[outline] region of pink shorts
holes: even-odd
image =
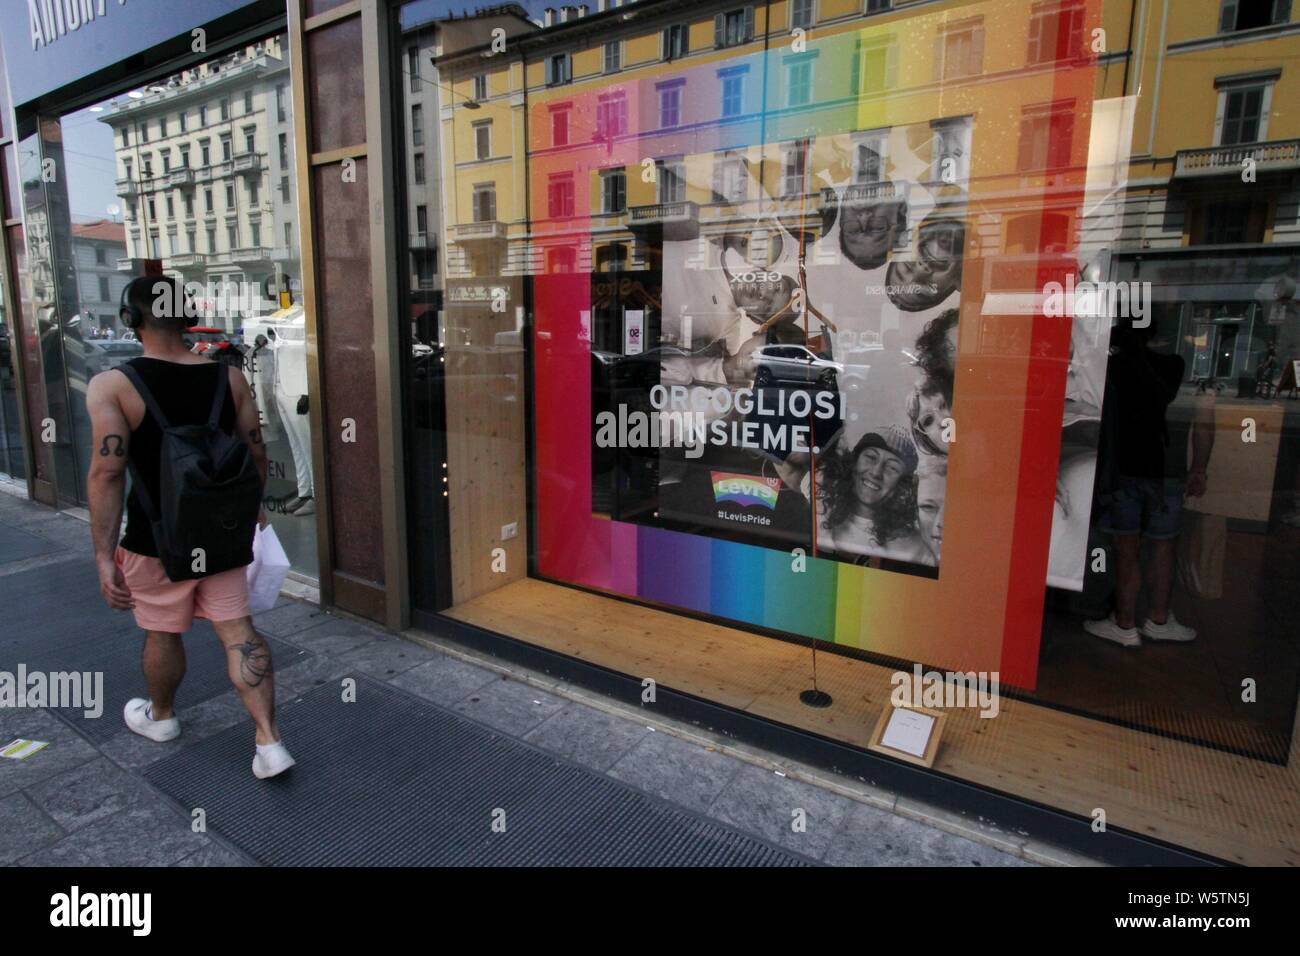
[[[195,617],[216,621],[236,620],[250,615],[246,567],[238,567],[200,579],[175,582],[168,578],[159,559],[134,553],[118,547],[115,553],[115,562],[122,571],[135,606],[134,615],[138,626],[146,630],[180,634],[188,631]]]

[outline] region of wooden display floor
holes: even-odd
[[[1091,818],[1095,808],[1104,808],[1109,824],[1245,865],[1300,865],[1300,775],[1294,734],[1287,767],[1259,761],[1003,697],[997,718],[981,719],[975,709],[950,711],[934,769],[954,777]],[[627,674],[655,679],[660,685],[863,748],[890,694],[892,668],[830,653],[817,654],[819,685],[834,697],[833,706],[821,711],[799,704],[798,693],[811,685],[811,653],[805,646],[533,579],[524,579],[484,594],[446,612],[449,617]]]

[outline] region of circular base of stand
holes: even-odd
[[[800,701],[807,706],[818,708],[824,708],[831,705],[833,698],[826,692],[814,689],[808,689],[800,693]]]

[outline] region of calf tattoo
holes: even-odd
[[[256,687],[273,674],[273,668],[270,650],[265,641],[258,637],[232,646],[229,650],[240,653],[240,674],[245,684],[250,687]]]
[[[121,457],[125,454],[124,447],[124,439],[121,435],[115,434],[110,434],[105,436],[99,452],[100,456],[107,456],[111,453],[116,457]]]

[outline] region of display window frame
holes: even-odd
[[[1060,445],[1061,405],[1029,409],[1028,395],[1053,392],[1072,344],[1061,328],[1037,328],[1022,354],[1031,356],[1020,371],[1024,373],[1026,405],[1021,408],[1021,436],[1052,450],[1039,459],[1022,458],[1014,477],[1022,483],[1007,495],[1016,505],[1009,524],[1020,527],[1008,538],[1005,559],[1025,579],[1010,593],[1001,616],[995,611],[988,618],[1002,625],[1010,616],[1024,615],[1023,643],[998,648],[977,662],[948,656],[942,647],[918,651],[914,634],[925,629],[910,622],[905,643],[852,646],[818,639],[836,632],[840,609],[809,626],[809,601],[772,599],[772,616],[766,616],[768,600],[752,601],[739,615],[713,601],[731,579],[761,580],[765,585],[791,577],[789,550],[768,549],[760,561],[729,556],[732,565],[719,564],[717,554],[740,554],[745,543],[688,533],[668,520],[624,527],[604,516],[592,517],[591,494],[570,480],[589,473],[591,435],[571,426],[588,418],[591,409],[574,404],[567,393],[590,391],[593,287],[604,275],[584,270],[586,244],[572,243],[574,268],[547,259],[546,249],[570,242],[574,223],[550,219],[546,211],[548,177],[564,172],[563,162],[549,158],[549,111],[562,106],[572,118],[594,113],[596,98],[609,87],[590,87],[577,74],[553,95],[547,90],[534,99],[531,83],[524,95],[525,109],[538,114],[528,123],[533,249],[538,254],[534,273],[523,283],[530,324],[524,330],[527,575],[512,569],[507,586],[518,589],[516,598],[494,606],[485,591],[457,601],[449,567],[437,606],[412,608],[416,625],[438,632],[452,631],[462,640],[630,696],[641,679],[613,645],[617,635],[662,635],[665,645],[642,661],[642,669],[662,668],[671,654],[690,650],[670,632],[692,634],[703,646],[721,647],[731,641],[762,647],[748,639],[776,640],[787,649],[813,650],[817,660],[872,666],[869,677],[842,677],[838,691],[870,697],[873,708],[880,704],[881,677],[919,661],[925,668],[996,671],[1008,678],[1001,691],[1009,709],[1034,713],[1053,728],[1042,740],[1089,734],[1091,722],[1100,725],[1096,732],[1118,751],[1154,733],[1161,761],[1201,761],[1199,746],[1210,752],[1202,762],[1229,777],[1250,765],[1233,762],[1242,751],[1145,724],[1129,715],[1108,715],[1033,697],[1031,675],[1041,650],[1056,449]],[[744,727],[748,737],[781,740],[783,748],[797,756],[834,754],[836,760],[876,771],[882,766],[863,752],[865,742],[829,723],[804,717],[793,703],[757,708],[723,686],[725,678],[710,681],[695,673],[666,688],[680,714],[705,715],[715,726]],[[1000,316],[1023,325],[1010,300],[1056,281],[1064,283],[1067,270],[1063,250],[1040,242],[1003,273],[993,263],[977,263],[963,286],[963,305],[992,295],[1007,299],[1008,310]],[[1088,807],[1053,799],[1028,787],[1012,787],[990,762],[978,772],[968,773],[940,760],[933,773],[968,795],[973,787],[1001,793],[1031,815],[1071,816],[1069,827],[1087,827]],[[1191,859],[1203,852],[1194,848],[1187,828],[1145,822],[1150,806],[1130,812],[1113,830]],[[1091,73],[1076,89],[1066,80],[1039,92],[1028,105],[1049,118],[1068,104],[1092,104],[1099,77]],[[917,575],[909,598],[873,602],[895,612],[900,603],[946,605],[959,618],[951,630],[968,623],[970,600],[938,601],[921,590],[935,580]],[[953,115],[928,121],[932,138],[934,124],[969,122],[966,147],[977,165],[983,141],[993,133],[972,109],[957,107]],[[600,163],[576,164],[605,169],[621,162],[633,171],[639,147],[600,143]],[[962,317],[964,335],[999,337],[997,312]],[[1023,170],[1026,191],[1069,177],[1058,167]],[[1032,225],[1036,236],[1056,236],[1059,228],[1049,217],[1062,211],[1042,204]],[[581,628],[607,627],[613,633],[609,644],[585,644],[576,635]],[[881,16],[881,30],[897,29],[905,8]],[[850,128],[868,136],[890,124],[863,120]],[[677,534],[701,553],[655,544]],[[1077,126],[1086,128],[1093,116],[1069,105]],[[806,685],[795,681],[781,690],[795,701]],[[970,744],[978,724],[951,729]],[[687,156],[691,148],[658,150],[661,159]],[[576,208],[584,208],[586,187],[578,176]],[[737,66],[733,60],[710,61],[708,71]],[[770,133],[764,146],[800,138]],[[1220,859],[1237,859],[1221,840],[1216,847]],[[646,79],[652,100],[664,76]],[[635,267],[626,274],[635,280],[655,271]],[[1067,75],[1080,65],[1073,61],[1054,64]],[[970,219],[980,213],[976,195],[971,198]],[[1058,161],[1065,153],[1054,146],[1045,154]],[[1047,122],[1048,138],[1066,127]],[[632,251],[633,260],[651,263],[651,256]],[[747,577],[737,571],[747,561],[755,568]],[[408,495],[420,496],[419,484],[408,482]],[[813,572],[839,578],[842,568]],[[1019,746],[1034,747],[1032,736],[1019,738]],[[628,556],[655,569],[643,572]],[[545,44],[537,44],[536,56],[545,56]],[[871,568],[879,579],[889,568]],[[868,604],[860,593],[851,604]]]

